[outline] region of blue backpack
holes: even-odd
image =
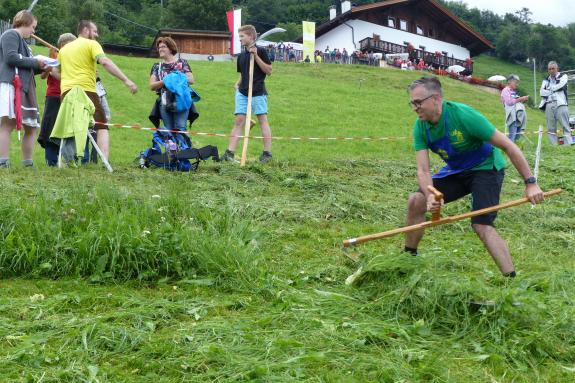
[[[215,161],[219,161],[219,157],[217,147],[210,145],[197,149],[192,147],[192,142],[187,134],[164,131],[157,131],[153,133],[152,146],[141,152],[139,159],[139,167],[144,168],[157,167],[172,171],[181,171],[185,172],[198,170],[197,169],[201,160],[206,160],[211,158]]]

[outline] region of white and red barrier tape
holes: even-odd
[[[96,124],[111,127],[149,131],[180,133],[191,135],[218,137],[233,137],[229,134],[213,133],[189,131],[172,130],[157,128],[149,128],[138,125],[117,124],[96,122]],[[407,136],[401,137],[292,137],[272,136],[272,140],[344,140],[342,141],[351,140],[376,141],[399,140],[411,138]],[[263,136],[249,136],[239,135],[234,137],[240,138],[263,139]]]
[[[350,141],[354,140],[361,141],[382,141],[403,140],[411,138],[410,136],[388,137],[292,137],[272,136],[272,140],[292,140],[297,141],[308,140],[312,141],[323,140],[331,140]],[[156,131],[163,132],[182,133],[190,135],[217,137],[224,137],[228,138],[233,136],[229,134],[215,133],[188,131],[172,130],[157,128],[148,128],[137,124],[133,125],[95,122],[99,125],[105,125],[109,127],[113,127],[146,131]],[[263,136],[249,136],[239,135],[234,137],[240,138],[263,139]],[[521,134],[538,134],[538,131],[530,132],[526,131]],[[557,133],[547,132],[550,135],[557,135]]]

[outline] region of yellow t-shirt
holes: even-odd
[[[85,91],[92,92],[96,92],[96,73],[97,59],[106,55],[101,46],[97,41],[79,37],[79,38],[65,45],[59,52],[58,59],[60,63],[61,81],[61,92],[63,93],[71,89],[75,86],[78,86]]]

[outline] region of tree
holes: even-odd
[[[550,25],[535,24],[532,31],[532,35],[529,40],[528,47],[529,56],[537,59],[541,69],[545,68],[547,62],[553,60],[558,62],[561,68],[568,68],[575,65],[572,55],[573,49],[569,46],[565,34],[561,33],[561,29]]]
[[[524,7],[519,10],[515,12],[521,23],[522,22],[528,24],[532,22],[531,15],[533,14],[529,9],[529,8]]]
[[[231,0],[196,0],[192,2],[188,0],[170,0],[167,7],[167,16],[164,20],[168,27],[189,29],[208,30],[227,30],[226,11],[232,8]]]
[[[525,24],[507,24],[499,34],[496,40],[496,52],[498,57],[508,61],[514,62],[516,61],[521,62],[525,61],[527,57],[528,47],[529,26]]]
[[[566,36],[569,43],[572,48],[575,48],[575,23],[571,23],[567,25],[566,30]]]

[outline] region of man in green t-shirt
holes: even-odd
[[[543,202],[543,194],[531,172],[528,164],[520,149],[503,134],[496,129],[484,116],[467,105],[443,100],[441,84],[437,78],[423,77],[413,82],[408,89],[411,99],[410,104],[418,116],[413,131],[417,165],[417,173],[420,189],[409,197],[408,206],[407,225],[414,225],[425,221],[425,213],[437,211],[444,202],[448,203],[469,194],[472,194],[472,211],[498,205],[506,162],[501,151],[504,151],[525,181],[525,196],[533,203]],[[507,244],[496,231],[493,225],[497,212],[471,218],[473,228],[504,275],[514,277],[515,270]],[[417,256],[417,247],[423,235],[423,230],[406,234],[405,250]],[[432,176],[430,170],[429,149],[438,155],[447,163],[440,171]],[[432,185],[444,194],[444,200],[436,202],[433,195],[427,190],[428,185]]]
[[[80,87],[87,95],[95,106],[94,120],[98,123],[107,123],[105,113],[101,105],[99,97],[96,92],[97,64],[102,65],[105,70],[123,82],[133,95],[138,91],[137,87],[116,65],[110,58],[106,57],[102,47],[95,39],[99,37],[97,25],[93,22],[88,20],[82,20],[78,26],[78,38],[61,49],[58,58],[60,65],[61,88],[62,98],[75,86]],[[97,143],[106,158],[109,158],[109,135],[107,125],[96,124]]]

